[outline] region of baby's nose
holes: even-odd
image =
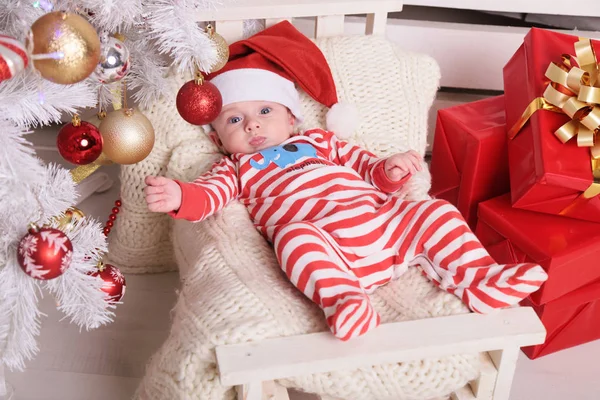
[[[246,126],[246,130],[249,132],[254,131],[258,129],[260,129],[260,125],[258,122],[258,121],[251,120],[247,122]]]

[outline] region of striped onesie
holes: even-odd
[[[540,266],[528,263],[505,265],[497,265],[473,234],[456,208],[443,200],[407,201],[388,195],[401,188],[410,175],[398,182],[389,181],[384,170],[385,161],[360,148],[338,140],[334,134],[320,129],[315,129],[290,138],[278,146],[266,149],[254,154],[234,154],[215,164],[211,170],[190,183],[178,182],[182,189],[182,206],[172,216],[197,222],[222,209],[230,200],[237,199],[246,206],[257,229],[272,243],[281,267],[293,284],[323,309],[328,325],[335,336],[344,340],[363,334],[379,325],[380,319],[369,300],[368,293],[402,275],[409,265],[419,265],[425,275],[441,288],[460,297],[471,310],[482,313],[515,304],[540,287],[548,276]]]

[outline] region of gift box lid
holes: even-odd
[[[540,290],[531,296],[535,304],[544,304],[576,289],[600,279],[600,224],[512,208],[509,194],[483,202],[479,206],[479,223],[486,225],[527,255],[530,260],[539,264],[549,273],[549,279]],[[486,243],[485,238],[480,238],[485,246],[494,243]]]

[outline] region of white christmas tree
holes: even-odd
[[[36,337],[39,333],[41,313],[38,308],[38,300],[44,289],[56,297],[59,309],[81,328],[92,329],[110,322],[114,316],[115,305],[106,301],[106,294],[100,290],[104,282],[89,275],[97,269],[97,263],[108,250],[101,224],[86,217],[65,232],[73,246],[70,266],[59,277],[46,281],[32,278],[23,271],[17,260],[19,242],[26,235],[30,222],[57,227],[57,218],[77,202],[77,188],[70,171],[56,165],[46,165],[38,158],[27,136],[33,128],[60,122],[65,115],[72,115],[87,108],[106,109],[114,98],[115,89],[121,88],[122,82],[102,83],[94,73],[79,83],[65,85],[57,84],[43,78],[33,67],[31,48],[26,48],[30,58],[28,67],[0,83],[0,393],[3,387],[2,368],[6,366],[13,370],[22,370],[38,351]],[[217,48],[204,27],[195,20],[200,12],[225,6],[226,0],[37,0],[3,0],[0,4],[0,34],[8,36],[25,46],[32,24],[46,13],[60,11],[77,14],[87,19],[92,24],[100,39],[119,34],[130,54],[131,67],[125,79],[137,106],[142,110],[166,93],[165,76],[169,69],[192,75],[197,69],[207,73],[218,60]],[[245,32],[248,36],[262,27],[258,24],[248,24]]]

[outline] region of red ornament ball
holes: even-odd
[[[108,295],[106,299],[109,303],[119,302],[125,294],[126,288],[126,284],[125,277],[118,268],[110,264],[104,264],[97,270],[90,274],[93,276],[98,277],[103,280],[103,284],[101,290]]]
[[[42,280],[47,280],[55,278],[63,274],[69,267],[71,262],[73,250],[72,244],[68,237],[62,231],[53,228],[32,226],[29,231],[21,240],[18,246],[17,253],[17,259],[19,264],[25,273],[34,278]]]
[[[57,147],[62,157],[73,164],[82,165],[90,164],[98,158],[102,152],[102,137],[97,127],[88,122],[82,121],[78,125],[71,123],[67,124],[60,129],[57,139]]]
[[[200,84],[193,80],[183,85],[178,92],[176,99],[176,105],[179,113],[184,120],[193,125],[203,125],[211,123],[220,114],[222,107],[222,97],[220,92],[215,85],[209,82],[205,82]]]

